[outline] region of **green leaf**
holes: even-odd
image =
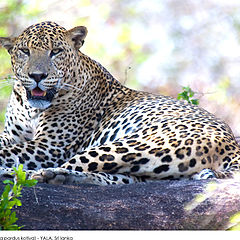
[[[38,181],[34,179],[29,179],[31,180],[25,180],[24,186],[27,187],[31,187],[36,185]]]
[[[179,99],[188,100],[188,97],[187,92],[183,92],[179,94],[178,95],[178,99],[181,100]]]
[[[20,200],[16,198],[15,201],[15,205],[18,206],[22,206],[22,204],[21,200]]]
[[[8,179],[6,180],[4,180],[3,183],[5,184],[9,184],[13,185],[14,184],[13,181],[12,181]]]
[[[7,198],[2,198],[1,203],[1,210],[5,211],[8,207],[9,201],[9,199]]]
[[[22,206],[22,204],[20,200],[16,198],[12,199],[10,202],[9,200],[8,207],[10,209],[12,209],[15,205],[18,206]]]
[[[189,87],[182,87],[183,92],[179,93],[177,99],[180,100],[182,99],[187,101],[187,102],[195,105],[199,105],[199,100],[197,99],[191,99],[195,94],[195,92]]]
[[[195,105],[199,105],[199,100],[197,99],[193,99],[192,98],[191,103]]]
[[[189,92],[189,97],[192,98],[193,97],[195,93],[190,89]]]
[[[13,212],[10,217],[9,220],[8,224],[11,225],[17,221],[19,219],[17,218],[16,217],[16,212]]]
[[[11,212],[11,210],[7,209],[5,213],[7,215],[5,216],[10,216]]]
[[[2,198],[4,199],[8,198],[9,193],[11,189],[10,186],[11,185],[6,185],[4,189],[4,192],[2,194]]]
[[[8,204],[7,209],[12,209],[15,205],[16,203],[14,198],[13,200],[9,201]]]
[[[12,191],[14,194],[15,195],[17,195],[17,185],[15,184],[14,186],[13,184]]]

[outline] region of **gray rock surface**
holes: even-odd
[[[81,185],[77,186],[39,184],[34,188],[25,188],[22,192],[22,202],[23,206],[16,209],[18,220],[18,225],[24,225],[24,230],[81,230],[85,229],[92,230],[96,229],[101,230],[176,230],[225,229],[230,228],[229,218],[240,210],[240,182],[235,180],[217,180],[214,183],[208,180],[196,181],[185,180],[177,181],[169,181],[165,180],[156,182],[140,183],[128,185],[108,186]],[[0,190],[3,191],[3,184],[0,184]]]

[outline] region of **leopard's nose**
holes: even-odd
[[[38,83],[42,80],[47,78],[48,74],[47,73],[39,72],[41,73],[37,72],[39,73],[32,72],[34,73],[28,73],[29,77],[33,79]]]

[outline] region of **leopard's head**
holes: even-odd
[[[87,34],[87,29],[83,26],[79,26],[67,31],[66,29],[53,22],[44,22],[28,27],[19,37],[0,37],[0,45],[6,48],[11,56],[12,68],[15,75],[22,83],[26,90],[26,95],[31,106],[40,109],[45,109],[49,107],[61,84],[64,80],[73,78],[74,72],[74,61],[78,57],[79,49],[82,45]]]

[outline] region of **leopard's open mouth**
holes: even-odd
[[[31,90],[31,95],[34,97],[45,97],[47,95],[47,91],[44,91],[37,87],[35,89]]]
[[[56,89],[55,88],[49,89],[45,91],[42,90],[38,87],[35,88],[31,90],[27,89],[26,88],[27,98],[31,106],[36,108],[45,109],[50,106],[53,99],[55,95],[56,91]]]
[[[49,89],[45,91],[42,90],[38,87],[35,88],[31,90],[27,90],[27,98],[30,99],[41,100],[52,101],[53,98],[56,92],[56,89],[55,88]]]

